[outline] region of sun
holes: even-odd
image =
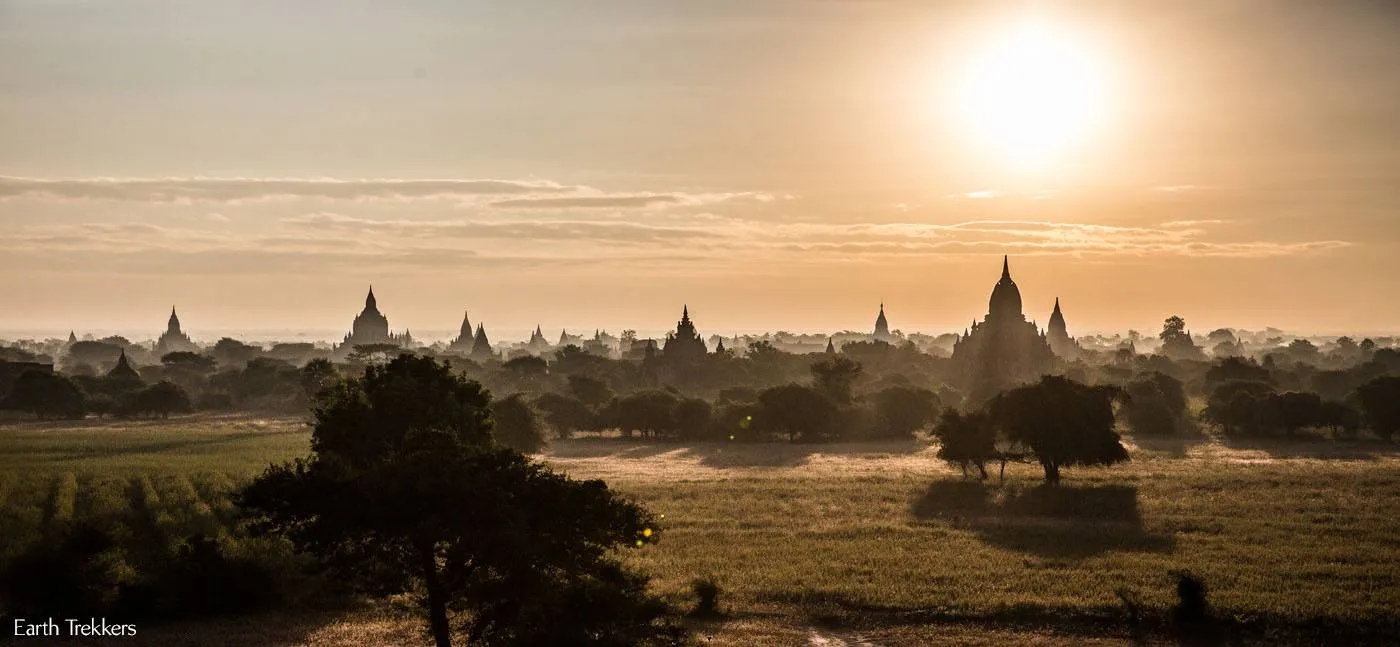
[[[1089,45],[1070,30],[1041,19],[1023,18],[1010,28],[1001,30],[980,48],[969,51],[954,87],[955,109],[959,130],[1002,162],[1019,167],[1038,167],[1059,163],[1084,142],[1107,115],[1106,76],[1102,56],[1096,56]]]

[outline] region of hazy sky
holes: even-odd
[[[451,329],[467,309],[490,329],[663,329],[688,302],[701,331],[868,329],[883,298],[894,328],[944,333],[981,316],[1007,253],[1030,316],[1043,322],[1060,296],[1072,332],[1156,328],[1167,315],[1183,314],[1194,331],[1225,325],[1323,331],[1400,330],[1400,6],[1382,1],[945,2],[878,0],[294,2],[0,0],[0,330],[160,329],[172,302],[189,329],[348,328],[371,281],[393,329]],[[1094,64],[1099,89],[1094,123],[1077,145],[1031,170],[1010,166],[954,116],[962,74],[1029,12]]]

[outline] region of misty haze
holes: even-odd
[[[1396,645],[1400,634],[1400,124],[1400,7],[1387,2],[1016,0],[709,0],[294,2],[0,0],[0,516],[0,642],[42,645],[633,647],[900,647],[914,645]]]

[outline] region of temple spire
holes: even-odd
[[[377,302],[373,292],[372,285],[371,283],[365,303],[366,310],[377,310]]]
[[[1009,256],[1004,255],[1002,279],[1010,279],[1009,266]]]
[[[177,334],[180,332],[180,324],[176,312],[175,306],[172,305],[172,310],[168,321],[167,332]]]
[[[1053,313],[1059,313],[1060,311],[1060,304],[1058,296],[1057,298],[1056,296]]]

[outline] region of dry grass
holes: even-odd
[[[720,602],[728,620],[693,624],[706,645],[854,645],[968,644],[1026,645],[1135,644],[1118,592],[1129,591],[1159,616],[1173,601],[1171,570],[1188,569],[1204,577],[1217,610],[1254,626],[1290,626],[1322,621],[1385,627],[1400,626],[1400,454],[1391,444],[1311,442],[1232,445],[1209,441],[1144,441],[1131,445],[1132,462],[1106,469],[1069,469],[1062,488],[1038,488],[1038,468],[1009,466],[1005,484],[965,481],[920,443],[829,445],[670,444],[600,439],[559,442],[541,458],[576,477],[600,478],[665,517],[661,543],[628,553],[628,559],[654,576],[656,590],[680,606],[690,606],[689,582],[713,574],[723,587]],[[162,511],[180,524],[216,523],[231,513],[221,493],[270,463],[305,453],[308,433],[300,421],[217,417],[134,424],[28,425],[0,427],[0,512],[9,521],[40,524],[48,517],[116,506],[108,489],[149,479]],[[139,644],[268,645],[427,644],[416,618],[391,609],[297,616],[274,616],[147,629]],[[1260,637],[1259,644],[1328,642],[1326,632]],[[4,540],[27,535],[7,524]]]

